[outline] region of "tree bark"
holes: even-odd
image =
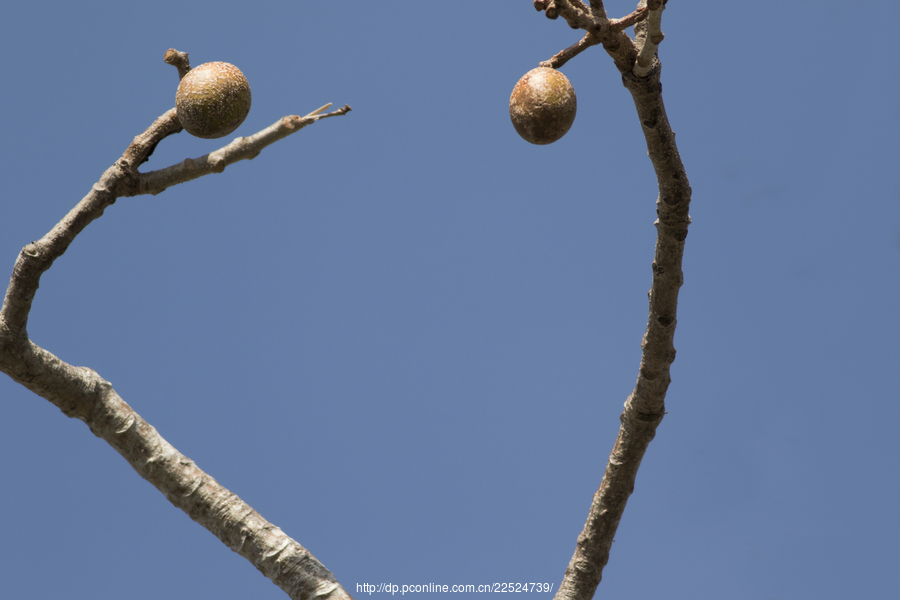
[[[136,171],[164,138],[182,130],[175,109],[166,112],[128,147],[121,158],[103,174],[90,191],[45,237],[24,247],[16,261],[0,315],[0,371],[60,408],[65,415],[84,421],[95,435],[107,441],[142,476],[175,505],[251,563],[295,600],[321,599],[342,600],[351,598],[332,574],[306,549],[281,531],[168,443],[113,390],[111,384],[89,368],[71,366],[29,340],[27,330],[28,317],[42,276],[90,223],[101,216],[119,197],[160,192],[173,185],[226,169],[232,162],[256,157],[263,148],[321,119],[348,113],[349,106],[322,115],[328,104],[304,117],[289,115],[253,136],[240,137],[214,153],[157,171],[142,173]],[[186,53],[166,54],[166,59],[183,71],[190,68]]]
[[[642,341],[642,354],[636,386],[625,403],[620,429],[598,490],[594,495],[587,519],[556,596],[556,600],[588,600],[593,597],[609,558],[612,542],[629,497],[634,490],[636,476],[643,457],[665,414],[665,397],[670,381],[670,367],[675,357],[674,339],[678,294],[683,281],[682,260],[688,227],[691,190],[663,104],[660,63],[656,54],[662,38],[661,16],[666,0],[641,0],[635,12],[621,19],[608,19],[602,0],[590,0],[590,9],[580,0],[535,0],[539,11],[551,5],[572,27],[586,30],[584,39],[541,64],[557,68],[593,45],[602,44],[622,74],[623,83],[632,96],[658,182],[657,215],[657,237],[650,292],[648,324]],[[633,23],[635,30],[634,41],[623,30]],[[584,23],[589,11],[590,23]]]

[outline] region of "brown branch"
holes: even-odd
[[[179,79],[182,79],[191,69],[188,53],[178,51],[174,49],[168,49],[164,56],[164,62],[177,67],[179,75]]]
[[[601,43],[599,39],[594,33],[587,32],[581,40],[553,56],[550,60],[539,63],[540,67],[548,67],[558,69],[571,59],[592,46]]]
[[[562,6],[566,9],[575,11],[586,16],[589,14],[589,10],[588,6],[584,4],[583,0],[555,0],[557,4]]]
[[[682,259],[690,218],[688,213],[691,196],[691,189],[663,103],[659,60],[655,59],[645,76],[638,75],[637,67],[623,71],[623,83],[632,95],[658,183],[656,248],[652,269],[648,324],[642,343],[641,363],[635,388],[626,401],[619,432],[599,488],[594,496],[587,520],[556,596],[557,600],[589,600],[593,597],[609,558],[610,548],[629,496],[633,492],[638,469],[647,448],[665,414],[665,397],[670,381],[670,367],[675,357],[674,339],[678,293],[683,282]],[[607,51],[619,65],[623,55],[604,44]]]
[[[538,11],[544,11],[547,18],[554,20],[561,16],[565,19],[571,28],[576,29],[587,29],[593,24],[593,20],[590,14],[588,7],[580,0],[534,0],[533,4]]]
[[[629,27],[646,18],[648,13],[647,6],[639,8],[632,13],[620,19],[609,19],[609,26],[611,31],[616,32],[621,31]]]
[[[646,17],[646,11],[641,8],[621,19],[608,19],[602,2],[598,0],[591,0],[590,9],[579,0],[574,5],[565,0],[535,0],[534,4],[537,9],[547,11],[547,17],[563,16],[571,27],[583,29],[588,34],[578,42],[553,56],[550,60],[541,62],[540,66],[552,66],[558,68],[591,46],[601,44],[612,57],[617,68],[623,73],[631,70],[637,58],[637,50],[632,40],[623,30],[641,21]],[[552,8],[553,16],[549,13]]]
[[[89,368],[71,366],[28,340],[27,322],[40,279],[82,231],[120,197],[159,192],[172,185],[221,170],[236,160],[255,157],[263,148],[319,120],[348,113],[350,106],[322,114],[329,104],[303,117],[293,115],[252,136],[237,139],[223,148],[199,159],[145,174],[136,171],[162,139],[181,130],[175,109],[169,110],[133,141],[118,161],[106,170],[91,190],[48,234],[24,247],[16,261],[0,314],[0,371],[60,408],[67,416],[83,420],[95,435],[107,441],[140,475],[160,490],[170,501],[244,557],[294,599],[344,600],[351,598],[334,577],[313,555],[183,456],[119,397],[110,384]],[[178,67],[181,76],[190,68],[187,54],[170,50],[164,60]]]
[[[602,0],[589,0],[591,9],[591,13],[596,23],[599,23],[606,19],[607,19],[607,14],[604,6]]]
[[[632,68],[635,62],[637,55],[637,51],[631,38],[623,31],[612,31],[608,26],[604,27],[596,34],[607,53],[612,57],[615,65],[621,73],[629,72]]]

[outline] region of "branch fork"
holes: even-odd
[[[29,340],[26,325],[42,274],[65,252],[76,236],[120,197],[149,193],[158,194],[170,186],[223,170],[235,161],[254,158],[267,146],[322,119],[344,115],[351,110],[349,105],[328,113],[329,103],[302,117],[291,114],[252,136],[235,138],[231,143],[205,156],[144,174],[137,170],[163,139],[182,130],[174,107],[158,118],[147,130],[135,137],[121,157],[101,175],[88,194],[46,235],[24,247],[17,258],[0,314],[0,370],[27,388],[55,404],[65,415],[85,421],[93,433],[116,449],[140,475],[162,492],[171,502],[245,558],[295,600],[347,600],[351,598],[332,574],[307,550],[218,483],[168,443],[117,394],[111,384],[91,369],[71,366]],[[169,49],[164,61],[177,67],[181,78],[191,69],[187,53]]]
[[[639,76],[648,76],[663,36],[660,28],[662,11],[667,0],[641,0],[636,10],[622,18],[608,19],[602,0],[590,0],[590,7],[581,0],[533,0],[534,7],[550,19],[563,18],[571,28],[585,30],[585,35],[580,41],[561,51],[548,60],[541,62],[539,66],[558,68],[591,46],[601,44],[613,58],[618,69],[623,73],[633,71]],[[638,25],[644,22],[650,23],[648,35],[641,36]],[[634,41],[623,30],[635,25],[636,33]]]
[[[609,558],[612,543],[628,499],[633,491],[641,461],[665,414],[665,398],[670,381],[670,367],[675,357],[674,339],[678,293],[683,282],[682,259],[690,219],[688,212],[692,192],[664,107],[660,79],[661,67],[657,54],[658,46],[663,39],[661,16],[667,0],[641,0],[634,12],[619,19],[608,19],[602,0],[590,0],[589,7],[581,0],[534,0],[535,8],[551,19],[562,17],[572,27],[586,31],[581,40],[539,65],[556,69],[593,45],[602,45],[622,75],[623,84],[631,93],[658,183],[656,252],[653,263],[647,327],[641,344],[642,352],[640,367],[634,389],[625,402],[618,435],[573,554],[554,600],[592,600]],[[635,36],[633,40],[623,30],[634,25]]]

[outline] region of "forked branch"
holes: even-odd
[[[316,121],[331,117],[343,115],[351,110],[349,105],[328,113],[322,113],[332,105],[328,104],[303,117],[292,115],[284,117],[272,125],[251,136],[237,138],[227,145],[211,153],[195,159],[186,159],[182,162],[159,170],[139,174],[127,191],[122,195],[130,196],[142,194],[158,194],[169,187],[213,173],[220,173],[228,166],[242,160],[252,160],[267,146],[294,133]]]
[[[670,367],[675,357],[674,339],[678,293],[683,281],[682,262],[685,240],[690,219],[688,215],[691,190],[663,104],[657,48],[662,39],[660,23],[665,0],[642,0],[636,11],[621,19],[608,19],[601,0],[590,0],[591,23],[583,39],[540,65],[558,67],[593,45],[602,44],[622,74],[623,82],[632,95],[658,183],[656,249],[652,269],[648,324],[642,342],[642,355],[636,386],[625,403],[620,429],[598,490],[594,496],[585,525],[556,596],[556,600],[589,600],[593,597],[609,558],[610,548],[628,499],[634,488],[637,472],[645,452],[665,414],[665,397],[670,380]],[[577,10],[567,10],[570,4],[555,2],[555,6],[571,25],[581,26],[581,13]],[[636,39],[632,40],[623,30],[630,25],[635,25]]]
[[[146,161],[158,143],[181,128],[175,109],[166,112],[132,142],[117,162],[107,169],[91,190],[48,234],[24,247],[16,262],[0,314],[0,369],[22,385],[56,405],[67,416],[83,420],[94,434],[108,442],[138,473],[163,493],[171,502],[219,538],[227,546],[243,556],[294,599],[344,600],[351,598],[334,577],[308,550],[293,540],[171,446],[114,391],[111,385],[91,369],[70,365],[28,340],[27,322],[41,276],[65,252],[76,236],[120,197],[160,192],[171,186],[218,171],[239,160],[255,158],[263,148],[319,120],[348,113],[349,106],[324,114],[330,103],[302,117],[291,115],[252,136],[239,138],[209,155],[145,174],[137,171],[137,166]],[[190,67],[187,54],[169,50],[165,61],[178,67],[181,77]]]
[[[667,0],[641,0],[636,10],[622,18],[608,18],[602,0],[590,0],[590,8],[580,0],[532,0],[537,11],[544,11],[546,16],[551,19],[563,17],[571,28],[585,30],[585,36],[577,43],[558,53],[548,61],[541,62],[540,66],[558,68],[591,46],[601,44],[612,57],[620,72],[625,73],[634,69],[637,75],[646,76],[649,72],[659,44],[664,37],[661,30],[661,14]],[[635,25],[636,36],[633,41],[623,30]],[[649,35],[641,35],[641,31],[649,31]],[[645,23],[650,23],[640,28]]]

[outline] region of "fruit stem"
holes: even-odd
[[[173,48],[169,48],[164,55],[164,61],[168,64],[175,66],[178,70],[180,81],[191,69],[188,52],[179,52]]]

